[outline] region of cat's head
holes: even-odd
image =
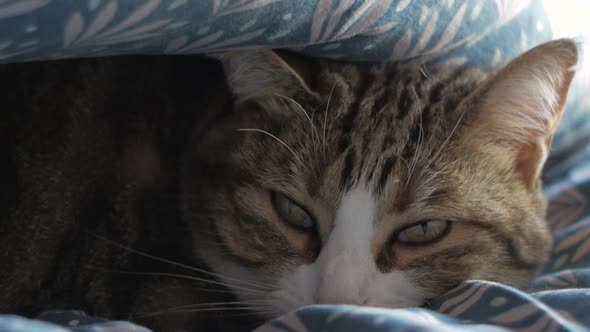
[[[243,51],[220,55],[235,102],[232,113],[195,141],[185,163],[182,179],[184,216],[195,236],[194,250],[243,301],[273,316],[300,306],[319,303],[340,303],[390,307],[417,306],[468,279],[492,280],[519,287],[524,286],[547,255],[551,240],[545,221],[546,203],[542,193],[540,174],[564,104],[577,59],[577,47],[571,40],[559,40],[534,48],[492,75],[465,67],[448,70],[422,67],[412,63],[404,65],[387,64],[371,66],[308,60],[266,51]]]

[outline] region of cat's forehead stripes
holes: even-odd
[[[387,70],[370,70],[360,71],[356,66],[351,71],[356,70],[357,80],[353,83],[339,85],[338,95],[349,94],[353,97],[334,101],[330,105],[340,114],[338,125],[331,126],[332,134],[338,137],[335,162],[342,165],[338,183],[340,190],[347,191],[365,180],[376,195],[390,190],[390,210],[402,211],[413,203],[418,182],[415,178],[420,176],[420,167],[429,162],[429,158],[433,158],[436,150],[451,130],[454,123],[444,124],[454,120],[457,116],[453,114],[459,102],[471,91],[467,86],[472,85],[473,81],[463,82],[451,73],[433,80],[421,74],[419,70],[399,69],[387,64]],[[445,95],[446,89],[453,89],[453,95]],[[404,186],[391,186],[397,182],[402,182]],[[316,120],[322,123],[321,113]],[[318,179],[320,183],[327,179]]]

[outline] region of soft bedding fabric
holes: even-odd
[[[564,35],[562,27],[575,17],[557,13],[567,5],[550,6],[546,13],[540,0],[453,1],[399,0],[168,0],[0,0],[0,62],[10,62],[118,54],[187,54],[248,47],[285,47],[312,55],[356,60],[403,59],[422,56],[429,61],[447,61],[457,64],[489,65],[507,61],[524,50],[551,38],[553,30]],[[498,331],[513,329],[528,331],[580,331],[590,327],[590,168],[590,99],[584,95],[590,90],[589,70],[577,75],[566,113],[555,139],[552,157],[548,164],[546,190],[550,198],[549,221],[556,237],[550,261],[525,293],[507,286],[483,281],[468,281],[423,308],[393,310],[330,305],[306,307],[264,324],[257,331],[463,331],[467,330]],[[114,322],[88,316],[76,311],[52,311],[32,320],[10,315],[0,315],[0,331],[12,332],[105,331],[116,332],[147,331],[128,322]]]

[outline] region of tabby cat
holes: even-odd
[[[469,279],[487,279],[523,288],[546,257],[550,245],[540,175],[577,61],[577,45],[570,40],[558,40],[538,46],[496,72],[476,68],[429,65],[426,69],[418,60],[403,63],[357,64],[308,58],[280,51],[248,50],[214,54],[213,58],[148,56],[68,60],[0,66],[0,152],[3,157],[0,204],[0,310],[33,317],[46,310],[79,309],[96,316],[133,320],[159,331],[190,330],[247,330],[268,319],[304,305],[323,303],[351,304],[394,308],[427,305],[428,300]]]

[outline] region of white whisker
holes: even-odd
[[[296,153],[293,149],[286,144],[286,143],[275,136],[268,132],[260,129],[254,128],[241,128],[237,130],[239,131],[248,132],[257,132],[262,133],[271,137],[280,143],[285,147],[292,153],[296,160],[300,160],[299,156]]]
[[[454,127],[449,135],[445,140],[437,151],[424,168],[427,169],[431,164],[439,155],[441,153],[443,149],[450,140],[452,136],[458,127],[466,111],[463,111],[459,117]]]
[[[223,311],[225,312],[232,311],[252,311],[260,312],[264,312],[266,311],[270,313],[271,309],[264,307],[256,307],[246,306],[244,307],[228,307],[206,308],[192,309],[180,310],[176,310],[172,311],[168,310],[151,312],[143,312],[133,313],[139,317],[147,317],[160,315],[165,314],[190,313]]]
[[[109,243],[120,248],[136,254],[173,265],[181,267],[197,272],[216,277],[234,281],[246,285],[255,286],[263,289],[270,290],[273,289],[267,285],[253,281],[245,281],[240,279],[234,278],[191,266],[166,259],[145,253],[131,248],[117,243],[113,241],[103,237],[96,234],[90,234],[101,240]]]
[[[268,293],[258,290],[256,290],[234,285],[231,285],[223,282],[196,277],[184,275],[170,273],[150,272],[125,271],[121,270],[115,270],[107,269],[86,265],[85,268],[97,270],[101,271],[117,273],[133,275],[140,275],[161,276],[165,276],[178,278],[185,279],[202,282],[219,285],[231,288],[238,289],[254,294],[265,295]]]
[[[334,81],[328,97],[326,106],[325,110],[323,128],[323,154],[324,164],[326,161],[326,155],[327,143],[326,136],[327,126],[328,112],[331,100],[336,83],[336,81]]]
[[[420,157],[421,149],[423,142],[424,137],[422,109],[419,98],[416,92],[414,87],[412,85],[411,89],[416,99],[418,105],[419,117],[419,122],[418,124],[420,129],[419,134],[416,150],[407,179],[405,186],[407,188],[418,161]]]
[[[295,104],[298,108],[305,116],[308,120],[316,137],[319,139],[319,136],[314,124],[313,120],[311,118],[308,113],[303,107],[303,106],[292,98],[282,95],[275,93],[278,97],[283,98]]]

